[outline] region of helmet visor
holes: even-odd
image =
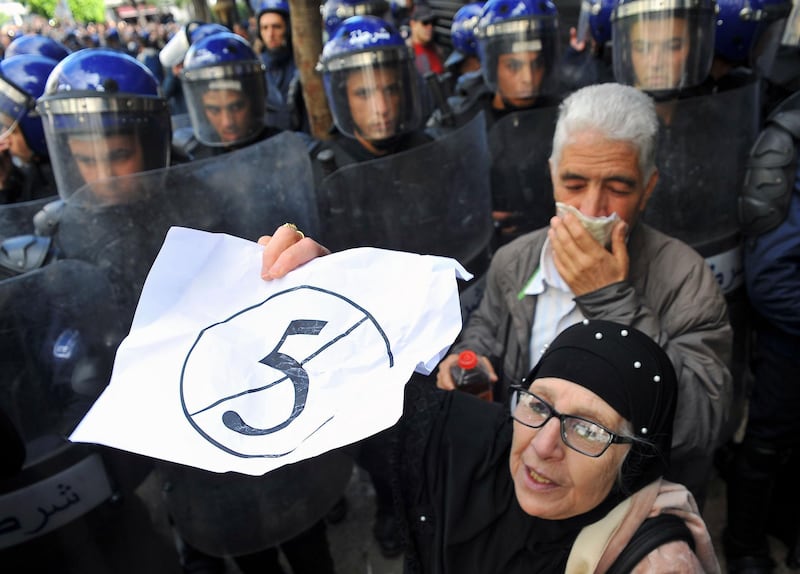
[[[16,128],[19,122],[29,111],[33,111],[33,100],[26,94],[11,84],[0,78],[0,140],[6,139]]]
[[[800,47],[800,1],[795,0],[794,5],[787,21],[781,43],[783,46],[794,47]]]
[[[88,183],[102,182],[114,178],[165,167],[169,161],[171,135],[169,113],[165,102],[159,98],[146,99],[142,98],[105,99],[95,97],[54,99],[42,102],[43,124],[51,161],[59,193],[62,198],[69,199],[77,189]],[[92,188],[104,197],[96,198],[103,203],[126,203],[135,199],[138,190],[121,185],[96,185]]]
[[[478,32],[478,45],[485,82],[492,91],[500,94],[503,99],[515,105],[526,105],[525,100],[531,100],[539,95],[555,93],[557,87],[554,70],[557,59],[557,34],[555,17],[545,19],[529,19],[510,21],[491,25]]]
[[[407,58],[393,59],[375,64],[371,55],[366,53],[362,64],[330,72],[326,79],[326,85],[335,123],[339,131],[351,137],[358,137],[371,142],[380,142],[417,129],[421,124],[419,89],[413,62]],[[351,65],[359,60],[351,56]]]
[[[184,88],[189,114],[196,138],[205,145],[215,147],[225,147],[239,145],[252,141],[260,134],[264,126],[265,104],[265,81],[260,64],[254,64],[249,70],[238,65],[208,68],[184,72]]]
[[[643,0],[618,6],[612,25],[613,29],[614,72],[617,81],[643,90],[655,92],[677,90],[698,85],[704,81],[709,73],[714,51],[714,15],[711,5],[703,6],[701,2],[674,0],[670,3],[664,3],[653,0],[652,4],[658,6],[658,10],[648,11],[651,0]]]

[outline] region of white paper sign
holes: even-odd
[[[262,247],[246,240],[182,228],[172,228],[147,278],[130,332],[118,349],[110,384],[71,435],[71,441],[96,443],[217,472],[234,471],[255,476],[360,440],[393,425],[402,414],[403,388],[414,370],[429,374],[462,329],[456,278],[468,279],[472,277],[453,259],[368,248],[355,249],[319,258],[279,279],[267,282],[260,278]]]

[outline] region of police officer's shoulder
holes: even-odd
[[[331,174],[343,166],[358,163],[358,159],[347,149],[352,146],[343,146],[342,143],[351,143],[347,138],[333,128],[331,138],[324,140],[320,140],[301,132],[297,132],[306,142],[315,172],[317,176],[323,178]]]
[[[19,275],[42,267],[51,259],[52,236],[24,235],[5,239],[0,246],[0,273],[12,276]]]
[[[195,136],[192,126],[184,126],[174,130],[173,132],[171,145],[172,149],[173,163],[185,163],[194,159],[200,143]]]
[[[54,235],[60,221],[66,203],[62,199],[58,199],[44,205],[34,216],[33,219],[35,234],[39,236],[50,237]]]
[[[787,215],[796,179],[796,165],[798,150],[800,146],[800,91],[788,98],[772,112],[752,148],[748,162],[746,175],[739,203],[740,218],[743,230],[747,235],[758,236],[774,229],[784,221]]]

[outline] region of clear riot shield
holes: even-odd
[[[0,480],[0,563],[7,572],[112,572],[133,573],[155,571],[176,561],[175,551],[165,537],[157,533],[143,504],[134,492],[151,468],[141,457],[90,445],[69,443],[66,438],[107,384],[116,347],[127,330],[127,319],[116,306],[114,292],[105,272],[92,265],[76,261],[59,261],[39,270],[0,282],[0,408],[25,446],[24,463]],[[5,443],[0,449],[6,457]]]
[[[235,556],[254,553],[279,544],[295,537],[321,520],[343,495],[352,473],[353,461],[350,456],[339,451],[331,451],[320,456],[283,467],[260,477],[247,476],[235,473],[217,474],[179,465],[159,464],[159,474],[163,483],[163,492],[167,510],[180,536],[194,548],[214,556]]]
[[[318,226],[310,161],[304,141],[295,134],[286,132],[238,150],[204,160],[138,174],[99,181],[85,186],[70,197],[62,215],[56,238],[58,248],[65,257],[91,262],[111,270],[113,284],[129,288],[133,303],[137,300],[147,273],[170,226],[180,226],[229,234],[253,240],[287,222],[293,222],[309,236],[318,236]]]
[[[672,116],[669,125],[662,124],[659,136],[656,164],[659,170],[659,181],[648,203],[643,220],[652,226],[689,244],[707,258],[722,253],[731,242],[738,243],[739,228],[737,200],[744,178],[746,158],[759,130],[759,101],[758,84],[754,82],[731,90],[667,102],[657,106],[660,116],[665,110]],[[730,275],[733,269],[727,269],[721,284],[725,291],[737,278]]]
[[[57,239],[61,250],[68,257],[89,261],[108,270],[111,282],[120,292],[121,305],[131,318],[145,279],[169,228],[174,225],[225,233],[253,240],[289,221],[310,236],[319,236],[310,162],[306,146],[297,135],[286,132],[248,147],[209,159],[85,186],[69,199],[60,223]],[[332,453],[259,477],[229,474],[218,475],[186,467],[158,464],[164,503],[178,535],[197,549],[216,556],[246,554],[270,547],[298,534],[322,518],[341,496],[353,470],[350,456]]]
[[[742,242],[738,212],[738,197],[743,184],[747,158],[759,130],[759,84],[753,83],[722,92],[674,101],[669,126],[661,125],[656,163],[659,170],[659,180],[645,210],[643,220],[659,230],[682,240],[697,250],[707,261],[725,294],[734,335],[733,363],[730,367],[734,378],[734,403],[727,427],[723,431],[723,441],[735,432],[743,417],[747,383],[745,379],[750,322],[750,311],[743,284]],[[663,112],[668,103],[657,107],[657,111]]]
[[[46,204],[58,199],[58,195],[53,197],[42,198],[24,202],[0,205],[0,241],[7,238],[34,233],[34,225],[33,218]]]
[[[513,229],[513,237],[548,225],[550,218],[556,213],[548,164],[558,111],[557,105],[509,113],[495,123],[489,133],[489,145],[492,160],[491,175],[493,210],[512,213],[504,225]]]
[[[342,167],[323,180],[320,190],[323,226],[321,237],[322,243],[334,250],[363,246],[369,246],[453,257],[469,268],[485,252],[492,235],[488,151],[483,115],[479,114],[463,126],[430,143],[382,158]]]

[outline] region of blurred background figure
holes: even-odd
[[[434,42],[434,32],[435,14],[428,4],[417,3],[412,10],[409,21],[410,31],[409,42],[414,51],[415,61],[418,72],[423,77],[428,73],[440,74],[444,72],[444,68],[439,48]]]
[[[323,41],[326,42],[332,39],[339,26],[347,19],[354,16],[372,15],[383,18],[389,9],[389,6],[385,0],[326,0],[320,7],[321,14],[324,28],[323,33]]]
[[[291,27],[289,5],[286,0],[263,0],[259,7],[257,17],[259,36],[263,49],[259,55],[263,64],[266,83],[266,119],[267,125],[283,130],[297,130],[308,131],[309,127],[303,99],[299,72],[295,64],[291,38]]]
[[[564,92],[570,92],[589,85],[614,81],[611,65],[611,15],[617,0],[585,0],[581,5],[577,26],[570,29],[569,44],[565,51],[561,68],[561,79]]]

